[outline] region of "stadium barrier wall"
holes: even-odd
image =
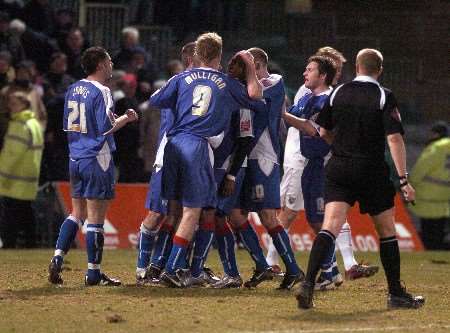
[[[144,203],[148,187],[146,184],[116,184],[116,197],[111,203],[105,221],[105,247],[111,249],[118,249],[135,248],[137,244],[139,226],[146,214]],[[350,211],[348,220],[352,228],[352,237],[354,246],[357,251],[374,252],[379,250],[378,236],[368,215],[361,215],[356,204]],[[423,245],[412,223],[409,215],[399,195],[397,195],[395,201],[396,211],[395,215],[397,235],[401,251],[423,251]],[[314,238],[314,233],[307,223],[303,212],[301,212],[289,231],[294,251],[310,251]],[[256,213],[250,213],[249,218],[258,233],[262,245],[266,248],[270,242],[270,237],[262,225]],[[70,212],[71,206],[70,185],[66,182],[59,182],[57,186],[59,197],[67,212]],[[83,232],[78,234],[79,247],[85,248],[85,226]]]

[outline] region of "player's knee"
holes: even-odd
[[[142,222],[146,228],[151,229],[160,224],[160,223],[163,219],[164,216],[160,213],[152,211],[148,211],[147,215],[146,216]]]
[[[265,228],[269,229],[273,229],[275,227],[280,224],[277,218],[276,219],[276,214],[275,210],[263,210],[259,213],[261,220],[261,222]]]

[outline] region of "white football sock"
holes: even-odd
[[[268,253],[267,251],[266,259],[267,263],[271,266],[275,265],[279,265],[279,255],[272,241],[270,244],[268,248]]]
[[[336,240],[336,244],[339,249],[342,256],[345,268],[347,272],[352,266],[357,265],[357,261],[355,259],[353,250],[351,232],[351,228],[347,221],[342,227],[340,232]]]

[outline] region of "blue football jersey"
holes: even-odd
[[[71,158],[76,159],[96,156],[100,153],[110,153],[116,150],[114,141],[113,134],[104,135],[104,133],[111,129],[114,123],[113,100],[109,88],[95,81],[91,81],[84,79],[71,85],[68,90],[65,97],[63,128],[67,133],[70,155]]]
[[[319,130],[319,126],[315,122],[319,114],[329,97],[330,90],[328,90],[319,95],[307,94],[300,99],[295,107],[291,108],[291,113],[301,118],[311,120],[313,125]],[[310,136],[300,131],[300,148],[302,155],[309,159],[320,158],[324,158],[330,151],[331,146],[327,144],[324,139],[317,136]]]
[[[280,149],[280,144],[279,133],[282,110],[285,99],[285,90],[283,80],[281,76],[276,74],[272,74],[267,78],[260,80],[263,86],[263,97],[270,101],[267,112],[261,112],[255,113],[253,123],[255,135],[254,145],[255,145],[249,157],[251,159],[258,159],[262,158],[270,160],[275,163],[279,163]]]
[[[173,112],[169,109],[161,109],[160,112],[160,126],[157,144],[159,146],[163,138],[172,127],[174,122],[174,117]]]
[[[250,99],[247,93],[245,86],[238,81],[221,72],[208,68],[195,68],[190,70],[183,72],[171,78],[166,85],[154,93],[150,99],[150,103],[159,108],[168,108],[172,110],[174,114],[174,125],[168,132],[168,136],[174,136],[181,133],[185,133],[204,138],[212,137],[218,135],[226,129],[231,119],[232,111],[239,108],[240,106],[254,110],[261,110],[265,109],[265,102]]]

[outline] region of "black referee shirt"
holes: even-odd
[[[383,87],[373,78],[366,76],[357,76],[352,82],[346,83],[335,88],[322,111],[315,122],[325,129],[335,133],[332,149],[333,155],[339,157],[359,158],[383,161],[386,141],[386,135],[397,133],[404,133],[395,97],[391,91]]]

